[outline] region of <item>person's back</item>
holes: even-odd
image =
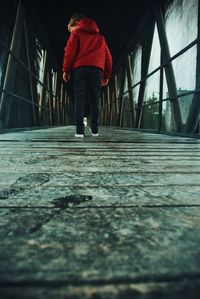
[[[84,104],[89,91],[90,95],[90,103],[92,116],[91,117],[91,128],[93,135],[98,135],[99,100],[99,93],[101,85],[107,85],[111,74],[112,66],[112,57],[103,36],[99,34],[99,28],[93,20],[78,15],[74,15],[71,19],[68,25],[68,28],[71,33],[70,37],[65,48],[65,51],[63,65],[63,78],[67,83],[70,79],[72,73],[73,74],[74,80],[75,111],[76,125],[76,137],[84,137],[83,110]],[[78,20],[76,20],[76,16],[78,16]]]

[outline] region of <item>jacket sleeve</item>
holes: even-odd
[[[108,47],[105,41],[105,64],[103,76],[103,79],[109,79],[111,75],[112,69],[112,57]]]
[[[77,36],[73,33],[72,32],[65,47],[64,51],[64,55],[62,71],[64,72],[71,73],[73,64],[74,64],[75,59],[78,53],[78,44],[79,46],[78,36]]]

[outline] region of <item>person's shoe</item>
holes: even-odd
[[[75,133],[75,137],[80,138],[84,138],[85,134],[84,133],[84,125],[83,124],[81,125],[77,125],[76,128]]]
[[[92,136],[95,137],[99,136],[99,134],[97,133],[92,133]]]
[[[76,132],[75,137],[78,138],[84,138],[84,134],[77,134]]]
[[[95,137],[99,136],[98,131],[98,129],[92,130],[91,126],[90,128],[90,132],[91,131],[93,137]]]

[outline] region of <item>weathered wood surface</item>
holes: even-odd
[[[87,137],[83,140],[74,139],[74,127],[59,127],[0,134],[0,255],[1,259],[0,274],[0,298],[84,298],[126,298],[154,299],[161,298],[200,298],[200,139],[185,138],[138,132],[116,128],[101,128],[99,138],[92,138],[87,130]]]

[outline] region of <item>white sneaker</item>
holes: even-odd
[[[91,126],[89,129],[92,134],[93,137],[96,137],[100,135],[97,133],[93,133],[91,129]]]
[[[78,138],[84,138],[84,134],[75,134],[75,137]]]

